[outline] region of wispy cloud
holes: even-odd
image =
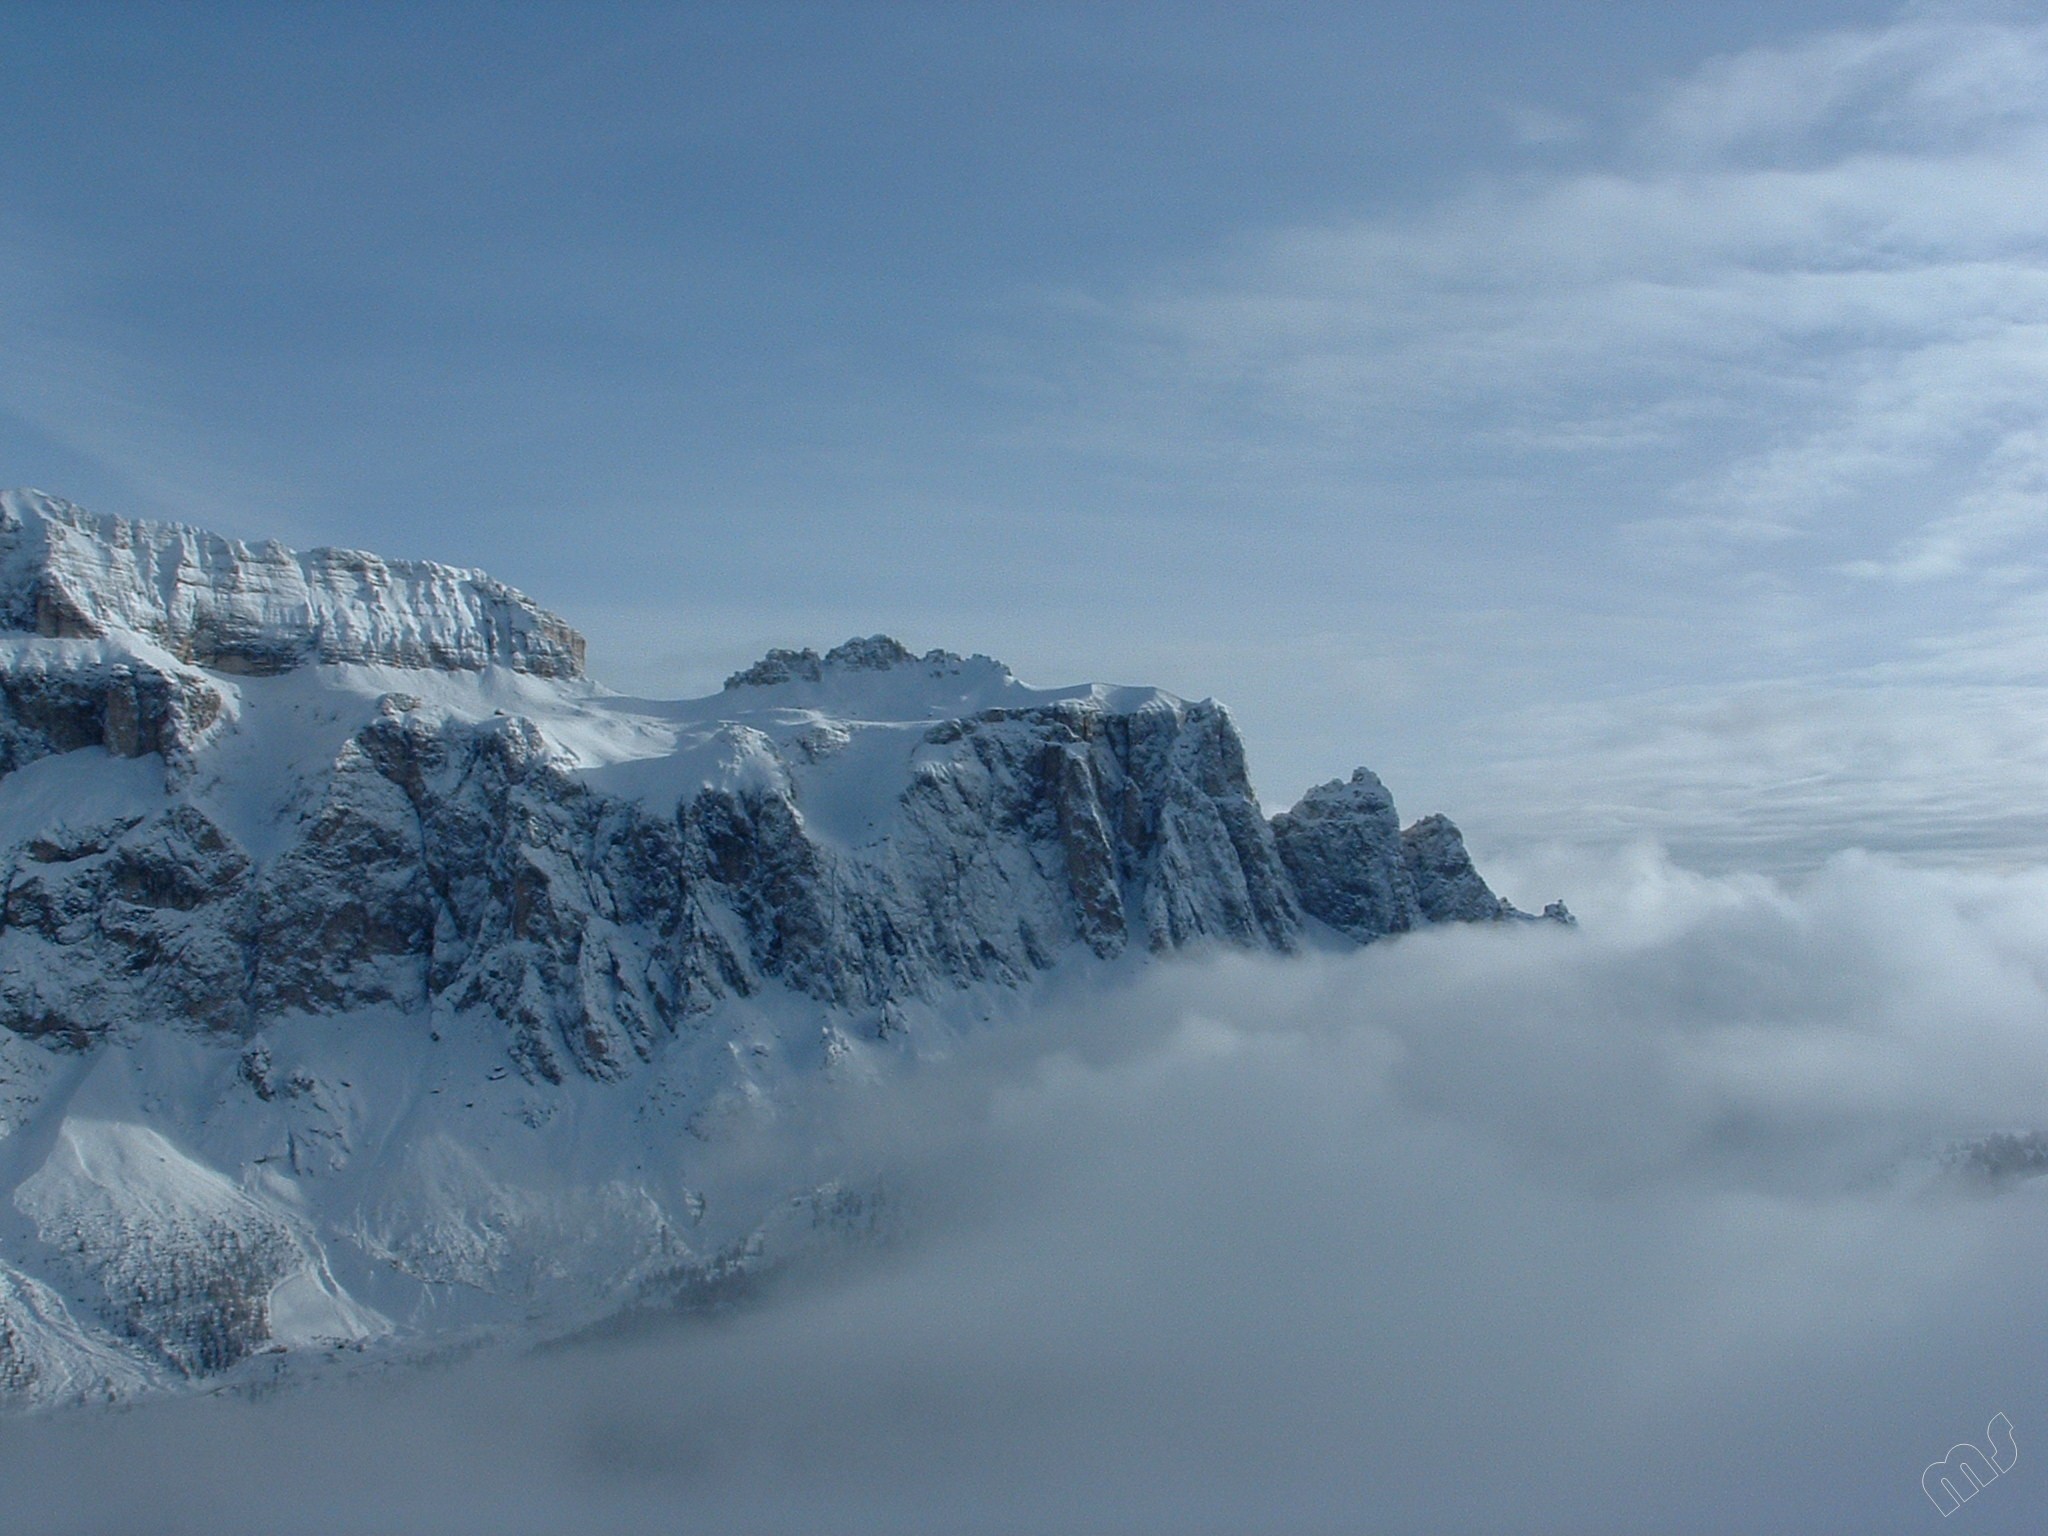
[[[1706,868],[1812,869],[1844,847],[1861,847],[1948,865],[2027,866],[2048,860],[2048,699],[2036,684],[1956,680],[1953,658],[1944,657],[1939,677],[1909,666],[1837,678],[1671,689],[1524,712],[1495,722],[1501,751],[1458,774],[1455,796],[1468,829],[1490,855],[1552,841],[1584,847],[1657,839],[1691,864]],[[1971,675],[1990,669],[1989,645],[1968,664]]]
[[[1724,59],[1673,85],[1624,139],[1585,148],[1572,167],[1498,177],[1418,211],[1265,232],[1213,264],[1105,305],[1122,348],[1119,419],[1177,423],[1215,455],[1291,432],[1304,459],[1343,453],[1366,475],[1400,463],[1476,461],[1518,476],[1624,475],[1628,494],[1586,481],[1573,516],[1586,525],[1729,544],[1732,554],[1793,538],[1815,570],[1915,581],[2002,573],[2040,524],[2041,449],[2048,411],[2048,28],[2014,24],[1913,21]]]
[[[1121,290],[1069,295],[1039,366],[1044,416],[1111,461],[1140,464],[1253,520],[1301,558],[1304,588],[1341,571],[1350,608],[1323,596],[1313,624],[1466,661],[1428,701],[1361,722],[1358,740],[1439,738],[1408,774],[1423,794],[1508,835],[1665,836],[1697,857],[1803,865],[1858,842],[1933,857],[2009,857],[2048,846],[2031,813],[2043,785],[2034,740],[2048,653],[2036,637],[2048,576],[2048,27],[2034,19],[1967,19],[1950,9],[1729,55],[1646,93],[1632,121],[1608,120],[1435,195],[1262,231]],[[1333,713],[1375,690],[1328,679]]]

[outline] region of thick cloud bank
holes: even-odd
[[[1348,958],[1160,965],[1117,992],[988,1039],[904,1083],[843,1090],[813,1111],[818,1154],[879,1181],[895,1214],[893,1243],[724,1312],[517,1360],[483,1357],[245,1401],[204,1400],[0,1428],[0,1525],[21,1530],[359,1531],[1920,1531],[1942,1524],[1920,1487],[1921,1468],[2006,1413],[2020,1461],[1954,1517],[1974,1532],[2035,1530],[2048,1463],[2048,1181],[1969,1174],[1940,1154],[1959,1137],[2048,1127],[2048,875],[1935,874],[1850,855],[1797,886],[1690,876],[1645,853],[1576,874],[1583,928],[1422,934]]]

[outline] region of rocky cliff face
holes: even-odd
[[[1219,705],[1092,691],[1039,700],[986,661],[975,666],[1018,699],[947,720],[830,720],[758,681],[787,663],[774,657],[720,697],[696,730],[697,779],[668,798],[605,793],[606,771],[581,771],[535,719],[498,713],[477,720],[400,695],[381,695],[317,775],[299,784],[295,821],[263,858],[222,825],[223,782],[204,775],[202,744],[226,707],[202,676],[105,659],[30,657],[1,685],[18,762],[98,745],[119,758],[160,752],[180,790],[97,823],[42,826],[15,853],[0,911],[0,1028],[79,1043],[138,1016],[246,1035],[275,1018],[386,1005],[420,1013],[479,1010],[501,1023],[520,1068],[556,1082],[568,1071],[613,1078],[718,1001],[779,985],[837,1009],[878,1011],[980,982],[1019,987],[1078,946],[1101,958],[1215,942],[1290,952],[1317,922],[1359,943],[1439,921],[1488,921],[1516,915],[1485,887],[1451,824],[1436,817],[1401,831],[1384,788],[1365,770],[1267,823],[1252,793],[1237,732]],[[879,641],[811,661],[808,684],[857,670],[899,689],[969,669],[957,656],[875,662]],[[851,795],[872,801],[864,826],[834,830],[829,813]],[[235,710],[245,731],[260,729],[246,697]]]
[[[197,669],[177,664],[168,657],[137,654],[116,645],[81,645],[58,648],[24,646],[0,635],[0,774],[12,771],[42,757],[96,746],[121,759],[156,754],[174,771],[188,766],[194,749],[221,719],[225,698]]]
[[[1045,972],[1213,944],[1273,951],[1375,940],[1434,922],[1512,919],[1440,816],[1401,830],[1385,788],[1364,770],[1267,822],[1227,711],[1141,688],[1028,689],[997,663],[867,638],[825,653],[777,650],[704,701],[623,700],[581,679],[581,639],[520,595],[471,572],[232,543],[190,530],[104,519],[17,492],[1,499],[0,777],[0,1163],[12,1156],[14,1230],[0,1223],[0,1383],[59,1395],[218,1372],[293,1338],[372,1339],[393,1325],[355,1294],[366,1287],[417,1310],[452,1285],[520,1311],[562,1277],[553,1241],[608,1255],[601,1271],[624,1285],[706,1257],[701,1198],[682,1183],[619,1182],[618,1163],[670,1116],[699,1140],[795,1075],[941,1043],[962,998],[1020,991]],[[543,1141],[566,1116],[611,1149],[568,1208],[511,1178],[475,1130],[479,1103]]]
[[[576,677],[583,671],[583,637],[521,594],[477,572],[334,549],[297,553],[273,542],[251,546],[191,528],[97,516],[65,501],[28,491],[0,492],[0,626],[49,638],[98,638],[115,632],[145,637],[180,659],[226,673],[271,674],[311,662],[351,662],[474,670],[497,664],[544,677]]]
[[[1528,916],[1494,894],[1476,870],[1456,826],[1440,814],[1426,817],[1403,830],[1384,784],[1368,769],[1358,768],[1349,781],[1333,781],[1310,790],[1296,806],[1272,819],[1277,852],[1307,914],[1361,944],[1433,923],[1521,920]],[[1553,904],[1541,915],[1555,921],[1571,921],[1562,904]]]

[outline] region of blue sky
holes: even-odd
[[[136,7],[13,3],[0,16],[9,97],[0,130],[0,483],[36,485],[104,510],[488,567],[586,628],[600,676],[636,691],[699,691],[764,648],[872,632],[1002,656],[1031,680],[1142,679],[1232,703],[1272,799],[1370,761],[1409,810],[1450,809],[1490,848],[1651,834],[1702,860],[1800,863],[1851,841],[1942,857],[2048,851],[2044,524],[2048,448],[2048,13],[2020,5],[572,6]]]

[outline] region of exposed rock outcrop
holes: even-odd
[[[58,650],[10,646],[0,637],[0,776],[45,756],[97,746],[122,759],[158,754],[173,768],[188,765],[192,752],[221,720],[224,695],[193,667],[161,666],[111,647],[84,645]]]
[[[1526,920],[1530,917],[1493,893],[1474,866],[1458,829],[1445,816],[1431,815],[1402,830],[1385,785],[1368,769],[1358,768],[1349,781],[1333,781],[1310,790],[1296,806],[1274,818],[1273,829],[1280,856],[1306,913],[1361,944],[1433,923]],[[1541,917],[1568,924],[1573,920],[1561,902],[1546,906]]]
[[[1334,781],[1309,790],[1294,807],[1272,819],[1277,849],[1305,912],[1360,943],[1409,930],[1424,920],[1423,907],[1391,796],[1374,773],[1360,767],[1348,782]]]

